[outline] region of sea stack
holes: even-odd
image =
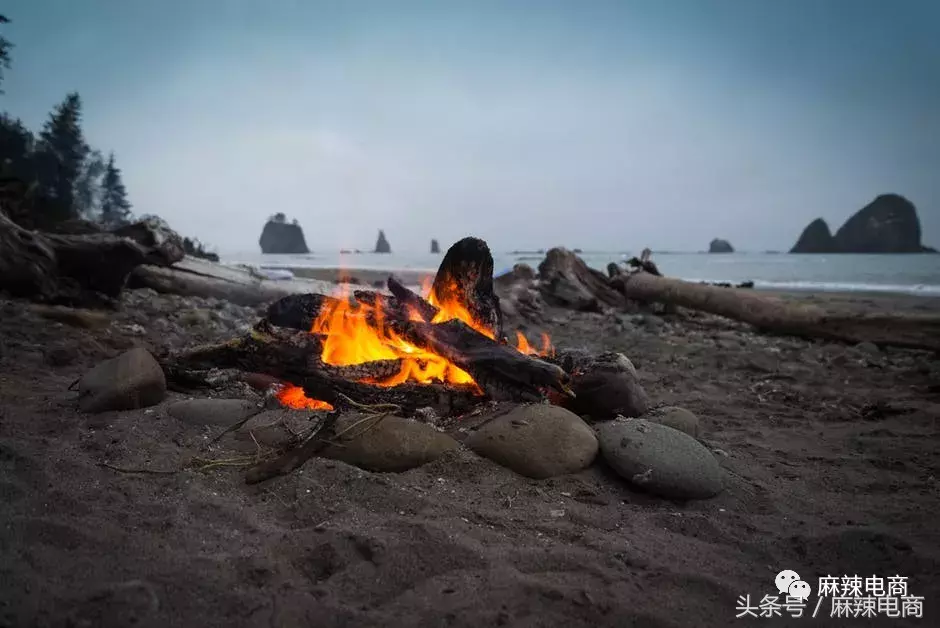
[[[385,235],[383,230],[379,230],[378,237],[374,252],[377,253],[384,253],[386,254],[391,253],[391,248],[389,243]]]
[[[733,253],[734,251],[733,247],[727,240],[721,239],[716,238],[711,241],[709,248],[709,253]]]
[[[440,248],[439,243],[436,239],[432,239],[431,241],[430,248],[430,252],[433,254],[439,254],[440,252]]]
[[[820,218],[812,221],[803,231],[790,253],[913,253],[934,252],[931,248],[923,245],[921,241],[921,226],[916,209],[912,202],[902,196],[893,193],[880,195],[852,216],[832,235],[826,222]]]
[[[310,252],[306,244],[303,232],[297,220],[288,223],[285,214],[277,213],[270,218],[264,226],[259,242],[263,254],[306,254]]]
[[[796,243],[790,251],[792,253],[805,253],[809,254],[818,253],[827,253],[832,252],[836,249],[836,245],[830,229],[827,222],[823,218],[818,218],[814,220],[804,229]]]

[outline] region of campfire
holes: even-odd
[[[484,393],[470,374],[444,356],[415,344],[396,332],[393,325],[385,323],[384,313],[388,306],[383,295],[378,294],[364,303],[357,302],[348,287],[344,286],[337,298],[324,306],[312,324],[310,332],[323,338],[321,359],[324,364],[340,367],[363,365],[378,361],[393,360],[401,361],[400,371],[384,378],[366,377],[359,382],[384,387],[391,387],[408,382],[427,385],[441,383],[473,386],[478,395]],[[406,306],[408,320],[425,323],[438,324],[453,320],[459,321],[495,342],[496,332],[474,318],[466,305],[457,298],[443,299],[436,294],[429,279],[422,287],[423,298],[438,310],[431,320],[426,320],[418,309],[410,305]],[[307,397],[301,387],[286,382],[276,396],[283,405],[296,409],[329,410],[334,409],[328,402]],[[543,332],[541,349],[535,349],[521,332],[516,331],[516,351],[529,356],[552,356],[554,352],[549,336]],[[447,294],[461,294],[457,286],[450,285]]]
[[[391,276],[388,281],[389,296],[375,291],[343,289],[338,295],[310,294],[291,295],[274,302],[249,336],[218,345],[203,347],[175,357],[173,368],[178,372],[222,368],[264,373],[283,381],[276,398],[286,407],[330,411],[379,404],[393,405],[404,415],[428,406],[443,415],[455,415],[487,400],[530,401],[574,395],[568,387],[569,376],[554,360],[555,351],[547,334],[542,336],[541,348],[534,347],[522,333],[516,332],[511,342],[504,334],[502,315],[493,286],[493,260],[485,241],[467,237],[449,248],[433,281],[416,293]]]

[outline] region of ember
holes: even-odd
[[[292,384],[287,383],[282,385],[280,390],[277,394],[278,401],[283,405],[292,409],[322,411],[331,411],[334,409],[332,405],[324,401],[308,398],[304,393],[303,389]]]

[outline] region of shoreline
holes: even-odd
[[[432,281],[437,270],[366,268],[312,267],[295,267],[285,265],[277,267],[294,273],[295,278],[310,279],[338,284],[349,283],[370,287],[384,287],[388,276],[393,275],[409,286],[420,286],[425,282]],[[940,293],[879,289],[852,290],[784,287],[780,288],[757,285],[750,289],[764,294],[808,300],[872,300],[876,301],[906,299],[926,302],[935,301],[937,309],[940,309]]]

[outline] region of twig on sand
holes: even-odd
[[[328,414],[301,445],[286,452],[276,458],[264,461],[252,467],[246,474],[246,483],[255,484],[281,475],[285,475],[300,467],[308,460],[316,455],[330,444],[331,437],[335,428],[335,424],[341,413],[335,411]]]
[[[159,470],[143,468],[125,468],[101,462],[103,463],[97,463],[98,466],[112,470],[120,473],[131,474],[142,474],[165,475],[173,475],[181,472],[184,469],[168,470]]]
[[[265,411],[265,406],[260,406],[243,418],[226,428],[209,442],[209,444],[215,444],[224,436],[229,433],[237,430],[247,423],[252,418]]]
[[[342,393],[338,393],[338,396],[351,406],[358,409],[371,414],[402,412],[402,407],[399,405],[390,403],[372,404],[364,404],[357,402],[346,395]]]

